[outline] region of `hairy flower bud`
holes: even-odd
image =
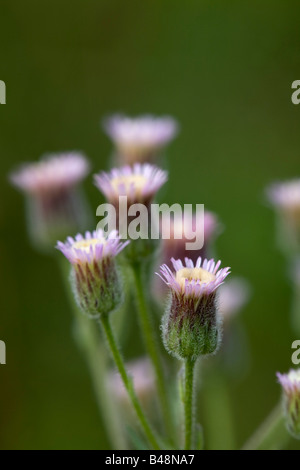
[[[175,272],[174,274],[166,264],[160,268],[161,278],[169,287],[171,293],[168,307],[163,319],[163,339],[166,349],[177,358],[185,359],[190,358],[195,359],[201,355],[212,354],[217,350],[220,338],[220,323],[217,308],[217,301],[216,290],[223,282],[229,273],[229,267],[218,270],[221,262],[215,263],[213,259],[209,260],[205,259],[203,264],[200,256],[194,266],[193,260],[185,258],[185,267],[181,260],[171,259]]]
[[[72,266],[71,277],[73,289],[77,303],[83,312],[93,316],[106,315],[118,307],[121,301],[122,295],[122,289],[116,264],[115,257],[129,242],[121,243],[117,231],[113,232],[106,238],[103,231],[96,231],[92,233],[86,232],[84,237],[79,234],[74,239],[69,237],[66,243],[58,242],[57,247],[70,262]]]
[[[287,429],[294,438],[300,439],[300,369],[295,370],[291,369],[288,374],[283,374],[277,373],[278,380],[282,387],[283,391],[283,407],[286,420]]]

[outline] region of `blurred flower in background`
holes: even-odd
[[[219,311],[222,316],[224,321],[227,321],[241,311],[244,306],[249,300],[251,293],[251,289],[249,283],[245,279],[236,277],[231,279],[230,279],[220,287],[219,292]]]
[[[199,256],[203,258],[210,258],[213,254],[213,245],[222,228],[217,215],[212,212],[204,210],[204,246],[199,250],[186,250],[186,243],[191,243],[196,239],[188,238],[191,229],[194,234],[197,226],[196,221],[196,214],[194,214],[190,217],[187,213],[179,214],[175,213],[173,218],[170,221],[170,234],[169,238],[163,237],[161,241],[160,257],[159,264],[165,264],[169,262],[171,258],[183,260],[186,257],[190,258],[195,264]],[[161,283],[157,277],[153,281],[153,291],[155,296],[160,298],[167,293],[167,289],[165,283]],[[165,220],[163,216],[161,219],[161,232],[163,232]]]
[[[250,357],[249,342],[247,332],[240,317],[244,307],[248,304],[252,294],[252,287],[248,281],[241,277],[233,277],[219,287],[218,307],[218,311],[223,323],[222,352],[218,357],[219,369],[222,373],[226,372],[229,376],[239,380],[248,372],[250,364]]]
[[[159,426],[160,420],[159,411],[157,405],[158,399],[156,389],[156,383],[154,371],[150,360],[148,356],[143,356],[126,362],[126,369],[133,382],[136,395],[147,414],[152,417],[152,421]],[[114,401],[115,407],[118,414],[120,423],[127,432],[127,438],[134,440],[135,433],[138,431],[136,420],[129,397],[122,380],[116,370],[109,370],[107,377],[107,389]]]
[[[155,396],[155,379],[152,365],[150,359],[146,356],[128,362],[126,363],[128,372],[132,378],[137,396],[142,404],[147,407],[152,404]],[[132,412],[130,401],[120,376],[115,371],[111,371],[109,378],[109,386],[111,391],[117,399],[122,407],[129,408]]]
[[[267,197],[275,209],[278,217],[278,238],[279,246],[285,254],[290,255],[300,250],[300,178],[280,183],[276,183],[267,188]]]
[[[300,439],[300,369],[295,370],[291,369],[288,374],[283,374],[277,373],[278,380],[282,387],[283,391],[283,404],[284,412],[286,419],[287,428],[294,438]]]
[[[14,186],[21,190],[26,195],[28,231],[35,246],[45,250],[53,250],[53,246],[58,239],[63,239],[69,234],[84,229],[90,225],[90,213],[84,196],[79,185],[89,172],[89,164],[85,156],[78,152],[51,154],[45,156],[38,162],[24,164],[10,175],[10,180]]]
[[[299,261],[300,247],[300,178],[288,181],[271,185],[267,190],[267,194],[270,201],[274,207],[277,214],[277,218],[278,230],[277,229],[278,244],[286,258],[290,277],[292,281],[293,295],[291,309],[291,326],[298,335],[300,332],[300,265]]]
[[[162,262],[165,263],[169,261],[172,257],[176,259],[184,259],[186,256],[196,262],[199,256],[206,258],[210,256],[213,243],[220,231],[220,224],[217,217],[214,213],[205,210],[204,217],[204,246],[199,250],[187,250],[186,245],[187,241],[191,243],[195,240],[186,237],[186,234],[192,230],[194,232],[196,228],[196,214],[189,218],[187,214],[175,214],[173,219],[171,220],[170,229],[170,238],[162,238]],[[179,235],[181,238],[174,238]],[[164,223],[164,218],[162,218],[162,223]]]
[[[114,115],[104,120],[103,125],[104,130],[111,139],[116,148],[118,161],[122,165],[127,164],[131,165],[137,162],[154,162],[160,153],[169,142],[174,139],[178,132],[179,127],[177,121],[171,117],[156,117],[149,115],[145,115],[135,118],[130,118],[126,116],[118,115]]]

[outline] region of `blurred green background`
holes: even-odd
[[[100,119],[111,112],[169,114],[175,116],[181,124],[181,133],[168,150],[170,177],[165,202],[203,203],[220,216],[225,228],[217,243],[217,251],[224,264],[232,267],[232,272],[248,279],[253,287],[253,297],[242,316],[252,357],[249,368],[241,378],[229,381],[240,446],[277,402],[281,391],[275,377],[276,370],[287,371],[291,366],[291,342],[297,339],[289,327],[290,288],[286,275],[285,261],[275,247],[274,216],[264,202],[263,188],[274,179],[284,179],[299,175],[299,134],[300,108],[291,103],[291,83],[300,77],[299,1],[252,1],[165,0],[125,1],[119,0],[27,1],[1,0],[0,57],[0,78],[7,84],[7,104],[0,107],[0,163],[1,167],[0,246],[0,337],[7,344],[7,366],[0,366],[0,449],[107,448],[108,444],[100,422],[86,367],[70,335],[71,315],[54,260],[37,254],[31,247],[26,234],[23,199],[7,182],[7,173],[19,162],[38,159],[44,152],[78,149],[87,153],[96,172],[107,167],[111,144],[99,128]],[[85,186],[93,208],[100,203],[99,195],[89,176]],[[290,441],[290,448],[300,448],[296,441]]]

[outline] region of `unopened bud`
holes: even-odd
[[[122,288],[116,263],[115,256],[130,242],[121,243],[117,231],[113,232],[106,238],[102,231],[96,231],[92,233],[86,232],[84,237],[79,234],[74,239],[70,237],[67,239],[66,243],[58,242],[57,247],[71,263],[72,267],[71,276],[73,288],[77,303],[84,313],[93,316],[105,315],[116,309],[120,304],[122,296]]]
[[[163,319],[163,338],[166,349],[175,356],[182,359],[190,358],[195,359],[201,355],[212,354],[217,350],[220,338],[220,323],[217,308],[217,290],[229,273],[229,268],[224,268],[219,270],[220,262],[216,263],[212,260],[205,260],[201,262],[200,256],[195,264],[189,259],[185,258],[185,265],[179,260],[172,259],[175,274],[170,270],[168,266],[164,265],[160,269],[163,281],[170,287],[170,301]]]

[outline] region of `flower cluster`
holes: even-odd
[[[127,414],[129,404],[133,407],[148,445],[155,449],[165,445],[175,449],[174,415],[180,400],[172,393],[176,388],[172,375],[173,369],[170,357],[162,357],[158,340],[158,317],[153,314],[155,310],[161,313],[162,340],[166,350],[183,364],[181,377],[185,440],[184,447],[187,451],[194,448],[196,442],[194,416],[194,368],[197,358],[214,354],[218,349],[222,335],[222,322],[226,326],[223,340],[225,344],[221,361],[212,358],[207,362],[216,366],[218,377],[236,368],[235,356],[239,356],[239,346],[246,336],[242,333],[239,339],[231,319],[243,306],[248,299],[250,290],[247,281],[237,277],[224,284],[231,270],[212,258],[221,226],[218,216],[206,210],[187,214],[167,208],[174,216],[171,220],[157,219],[162,240],[153,235],[152,209],[158,192],[168,179],[168,172],[156,165],[159,155],[178,133],[178,124],[172,117],[157,118],[145,115],[135,119],[122,116],[112,116],[104,122],[104,129],[113,142],[120,166],[94,176],[95,185],[105,198],[116,217],[114,229],[88,231],[86,203],[79,186],[90,170],[89,163],[83,154],[76,152],[48,155],[36,163],[23,165],[10,176],[11,182],[25,194],[29,208],[29,226],[34,245],[57,248],[71,265],[71,286],[77,303],[75,317],[77,338],[89,364],[99,403],[106,397],[101,409],[114,436],[111,400],[122,420]],[[268,199],[274,207],[278,216],[282,246],[288,254],[294,286],[298,293],[296,307],[299,307],[300,263],[300,179],[273,185],[267,190]],[[300,369],[276,375],[282,388],[284,414],[288,430],[293,437],[300,439]],[[114,330],[118,328],[122,340],[127,328],[131,333],[131,341],[136,333],[132,319],[131,296],[135,294],[138,323],[148,356],[141,360],[124,363]],[[99,323],[119,374],[110,367],[106,369],[106,360],[98,341],[104,339],[92,330]],[[145,236],[132,236],[131,225],[136,228],[137,235],[142,235],[136,226],[146,212]],[[161,296],[156,295],[162,287],[169,292],[165,314],[160,310]],[[151,277],[156,256],[160,266],[156,284]],[[117,310],[121,322],[111,325],[111,314]],[[162,439],[152,427],[153,424],[162,428],[165,434]],[[299,308],[296,308],[294,325],[300,327]],[[162,419],[156,419],[156,406],[161,405]],[[154,424],[149,422],[143,408],[154,416]],[[133,430],[132,437],[138,442],[140,437]],[[126,219],[121,219],[125,203]],[[151,299],[151,286],[157,299]],[[198,248],[190,249],[195,239]],[[170,231],[168,239],[164,235],[165,229]],[[78,315],[77,306],[86,315]],[[119,422],[118,428],[122,434],[123,425]],[[222,377],[218,378],[218,385],[222,386]],[[226,367],[230,360],[233,368]]]

